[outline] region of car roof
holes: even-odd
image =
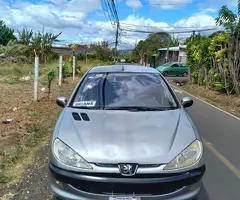
[[[109,65],[105,66],[97,66],[92,68],[89,72],[90,73],[100,73],[117,72],[134,72],[139,73],[137,72],[148,73],[159,73],[156,69],[149,67],[142,66],[136,65]]]

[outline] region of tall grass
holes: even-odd
[[[30,75],[30,76],[34,74],[34,64],[17,64],[13,63],[15,64],[6,64],[0,65],[0,76],[20,77]],[[80,66],[81,70],[81,74],[83,74],[91,68],[95,66],[108,65],[112,63],[108,62],[104,62],[99,60],[90,60],[86,63],[85,61],[77,61],[77,66]],[[53,70],[56,73],[58,73],[58,69],[59,65],[58,61],[55,61],[50,63],[44,64],[40,64],[39,68],[40,72],[40,75],[43,74],[46,69],[47,69],[47,71]],[[70,65],[72,64],[70,63],[69,63]]]
[[[9,65],[4,64],[3,66],[0,66],[0,76],[11,76],[20,77],[30,75],[30,76],[34,74],[34,64],[7,64]],[[47,67],[47,69],[57,71],[58,69],[58,63],[56,62],[52,62],[54,63],[46,64],[40,64],[39,68],[40,72],[40,76],[43,72],[44,74],[44,71]]]

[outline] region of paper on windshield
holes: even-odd
[[[93,101],[84,101],[74,102],[73,106],[76,107],[94,107],[96,105],[96,101],[92,100]]]

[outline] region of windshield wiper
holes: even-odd
[[[82,106],[73,106],[70,108],[81,109],[92,109],[90,107]]]
[[[105,110],[125,110],[134,112],[139,111],[163,111],[173,109],[175,109],[175,106],[174,108],[170,107],[152,107],[136,106],[130,106],[132,107],[126,106],[120,106],[118,107],[106,107]]]

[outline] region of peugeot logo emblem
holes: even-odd
[[[124,176],[131,176],[135,175],[136,171],[137,171],[138,165],[136,164],[121,164],[117,165],[119,166],[120,173]]]

